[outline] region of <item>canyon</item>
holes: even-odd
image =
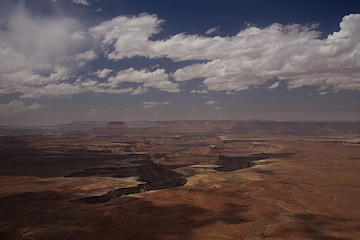
[[[360,121],[336,122],[296,122],[262,121],[206,120],[183,121],[81,122],[42,127],[0,127],[0,239],[360,239],[360,234],[360,177]]]

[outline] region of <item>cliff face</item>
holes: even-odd
[[[254,155],[246,156],[231,156],[219,155],[219,157],[216,163],[217,165],[221,166],[214,169],[218,171],[228,172],[251,167],[255,165],[252,161],[266,159],[270,158],[271,155],[265,154],[252,154]]]
[[[158,128],[177,128],[184,129],[182,128],[191,129],[200,129],[202,130],[207,129],[218,130],[216,129],[223,130],[228,130],[232,128],[236,125],[236,121],[226,120],[199,120],[187,121],[183,120],[185,121],[157,121],[153,126],[153,127]]]
[[[128,127],[133,128],[145,128],[153,126],[155,122],[153,121],[143,120],[145,121],[126,121],[125,123]]]
[[[138,176],[138,181],[145,182],[132,187],[119,188],[108,192],[104,195],[84,198],[72,200],[72,202],[82,202],[92,204],[107,202],[116,197],[119,197],[123,195],[138,193],[144,191],[164,189],[185,185],[188,181],[181,174],[174,172],[168,167],[156,164],[151,161],[149,156],[144,156],[140,159],[131,161],[128,166],[116,167],[92,168],[66,175],[65,177],[85,177],[92,176],[111,177],[118,178]]]

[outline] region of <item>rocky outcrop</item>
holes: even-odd
[[[282,150],[282,147],[278,145],[268,144],[255,143],[250,146],[249,145],[249,150],[253,152],[260,152],[264,153],[273,152],[277,152]]]
[[[110,121],[112,122],[108,122],[103,128],[107,129],[111,128],[109,129],[117,129],[122,128],[120,129],[127,128],[128,128],[124,122],[122,121]]]
[[[163,163],[167,163],[169,161],[169,157],[165,154],[155,153],[153,157],[152,155],[152,161],[155,163],[159,164]]]
[[[125,123],[128,127],[133,128],[144,128],[151,127],[156,122],[152,121],[145,120],[143,121],[126,121]]]
[[[218,146],[216,145],[209,145],[208,149],[208,153],[211,154],[218,154],[219,153]]]

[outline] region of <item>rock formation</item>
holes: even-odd
[[[122,121],[110,121],[112,122],[108,122],[104,127],[105,128],[113,128],[117,129],[122,128],[128,128],[124,122]]]

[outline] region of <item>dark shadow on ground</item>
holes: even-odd
[[[272,175],[276,175],[278,174],[273,171],[274,170],[269,170],[261,169],[255,168],[257,169],[253,169],[252,171],[259,174]]]
[[[7,176],[26,176],[49,177],[60,177],[74,172],[81,171],[88,168],[105,167],[114,167],[121,166],[128,163],[130,161],[140,161],[144,160],[148,162],[150,158],[147,154],[125,154],[121,155],[107,151],[89,150],[84,149],[63,151],[45,151],[37,149],[28,145],[28,143],[19,137],[0,137],[0,175]],[[50,145],[48,149],[52,149]]]
[[[259,154],[249,154],[245,156],[233,156],[219,155],[219,159],[215,163],[220,166],[215,168],[215,170],[219,171],[228,172],[237,170],[245,168],[249,168],[255,166],[254,160],[255,161],[274,158],[288,158],[294,155],[290,153],[263,153]]]
[[[294,214],[294,221],[292,226],[283,227],[279,229],[280,231],[275,235],[271,237],[301,236],[305,238],[324,240],[350,240],[349,238],[343,237],[337,237],[329,235],[328,228],[339,233],[336,235],[344,235],[340,233],[350,233],[357,230],[350,227],[345,223],[350,220],[341,218],[329,216],[318,214],[307,214]]]
[[[0,198],[0,239],[14,239],[22,237],[31,237],[35,239],[121,239],[161,239],[165,236],[180,239],[190,239],[191,230],[220,222],[233,225],[245,223],[249,221],[242,217],[241,213],[246,210],[247,206],[230,203],[223,206],[222,211],[215,212],[211,210],[188,204],[163,204],[127,197],[118,198],[108,204],[90,205],[79,203],[68,203],[69,196],[64,196],[60,192],[49,191],[35,193],[31,192]]]

